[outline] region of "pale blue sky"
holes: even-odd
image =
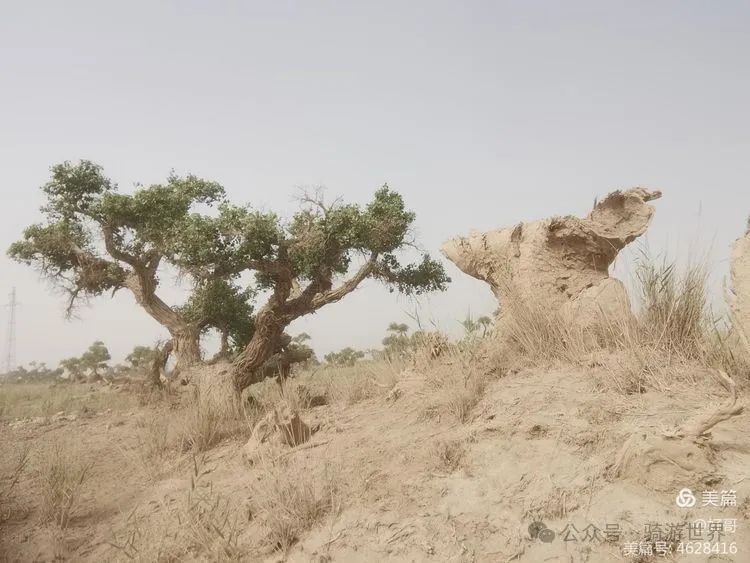
[[[39,190],[54,162],[84,158],[99,162],[121,188],[163,180],[171,168],[221,181],[234,199],[290,212],[297,185],[325,185],[330,193],[363,203],[383,181],[400,191],[417,214],[420,243],[435,255],[443,240],[474,228],[488,229],[555,214],[587,212],[596,196],[617,188],[643,185],[664,190],[649,238],[651,248],[686,251],[694,240],[711,247],[716,276],[724,275],[729,243],[742,232],[750,207],[750,71],[750,3],[682,1],[648,2],[219,2],[2,2],[0,25],[0,187],[2,198],[0,245],[4,251],[28,223],[38,220]],[[80,311],[80,321],[62,319],[62,301],[29,269],[1,257],[2,296],[15,284],[22,306],[18,312],[18,362],[41,359],[53,364],[102,338],[118,360],[133,346],[166,334],[123,292]],[[294,327],[311,333],[319,353],[346,346],[369,347],[378,344],[389,321],[404,319],[411,303],[370,282],[357,293]],[[468,309],[483,315],[496,307],[488,289],[448,265],[454,282],[448,292],[427,299],[422,315],[453,331]]]

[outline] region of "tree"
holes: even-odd
[[[301,364],[303,368],[318,365],[320,363],[313,349],[307,343],[312,339],[310,335],[304,332],[302,332],[293,337],[289,346],[288,347],[293,358],[301,358],[296,362]]]
[[[480,337],[484,338],[491,327],[493,321],[487,316],[481,316],[475,320],[469,312],[464,320],[460,323],[464,329],[466,337],[471,339],[475,337],[481,328],[482,333]]]
[[[90,370],[90,377],[95,380],[100,379],[100,370],[107,368],[107,361],[111,359],[110,353],[102,341],[95,341],[89,348],[80,358],[81,368]]]
[[[324,360],[330,364],[338,366],[353,366],[360,359],[364,358],[365,354],[364,352],[354,349],[350,347],[346,347],[338,352],[332,352],[324,356]]]
[[[60,366],[63,370],[63,373],[68,372],[71,381],[81,381],[84,377],[84,368],[81,361],[81,358],[76,357],[72,357],[60,361]]]
[[[285,328],[295,320],[340,300],[353,291],[366,279],[373,278],[406,295],[445,289],[449,280],[441,265],[424,253],[418,263],[402,265],[397,256],[400,251],[414,247],[411,235],[415,214],[405,209],[402,197],[386,185],[376,192],[371,202],[364,207],[336,202],[327,206],[320,194],[302,196],[300,210],[286,223],[275,214],[223,203],[219,208],[219,216],[191,215],[173,250],[175,263],[197,278],[222,278],[246,272],[253,272],[258,289],[269,291],[270,297],[256,315],[252,337],[234,362],[233,377],[235,390],[239,392],[264,377],[263,363],[282,348]]]
[[[21,366],[7,373],[0,375],[0,379],[4,378],[10,380],[35,381],[49,381],[55,379],[63,373],[61,369],[52,370],[48,368],[44,362],[30,361],[27,368]]]
[[[198,283],[186,304],[178,309],[184,317],[196,323],[203,331],[213,327],[220,333],[221,343],[218,357],[227,357],[234,351],[239,351],[248,343],[253,331],[253,301],[255,294],[252,288],[242,289],[232,282],[224,279],[210,279]]]
[[[173,340],[178,369],[200,361],[199,337],[205,318],[185,318],[178,308],[167,305],[157,294],[160,267],[170,260],[170,250],[183,231],[183,225],[196,205],[210,206],[224,198],[224,190],[219,184],[191,176],[179,177],[171,173],[166,183],[141,187],[131,194],[118,193],[116,184],[103,175],[101,167],[84,159],[77,164],[66,162],[52,167],[50,181],[41,188],[47,199],[42,209],[46,221],[25,228],[23,239],[11,245],[8,253],[11,258],[31,266],[68,295],[67,312],[69,316],[79,299],[93,297],[126,288],[132,292],[138,304],[154,319],[168,330]]]
[[[383,338],[382,343],[384,347],[384,351],[386,358],[395,358],[404,355],[411,346],[411,339],[407,336],[409,328],[406,324],[393,322],[388,325],[387,330],[389,334]]]
[[[155,353],[156,353],[154,349],[146,346],[139,345],[134,347],[133,351],[125,357],[125,361],[128,362],[133,370],[141,370],[150,365],[154,358]]]

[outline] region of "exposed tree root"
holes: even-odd
[[[630,437],[621,448],[609,470],[611,477],[632,478],[657,490],[673,490],[677,486],[684,486],[688,483],[701,482],[715,472],[712,452],[707,442],[710,430],[716,425],[742,413],[744,406],[737,404],[737,393],[735,383],[724,371],[716,370],[722,384],[730,394],[730,399],[712,412],[703,414],[670,432],[665,432],[660,435],[648,433],[638,433]]]

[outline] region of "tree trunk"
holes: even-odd
[[[169,357],[173,350],[173,344],[172,340],[168,340],[161,349],[157,348],[155,351],[151,366],[150,375],[150,383],[153,387],[158,388],[162,387],[161,375],[165,372],[167,362]]]
[[[199,345],[200,336],[199,331],[192,326],[188,326],[172,333],[173,350],[176,358],[175,374],[179,374],[192,366],[201,362],[200,343]]]
[[[220,357],[227,357],[229,354],[229,337],[228,332],[225,330],[221,332],[221,344],[219,353]]]
[[[136,269],[136,271],[125,279],[125,285],[133,294],[138,304],[155,320],[169,331],[173,341],[173,349],[177,362],[175,374],[193,365],[201,362],[200,345],[200,332],[197,326],[186,322],[184,317],[161,300],[155,293],[156,281],[152,272],[142,269]]]
[[[260,370],[264,363],[280,349],[283,332],[285,325],[279,321],[274,311],[270,308],[264,308],[257,314],[253,336],[243,351],[239,354],[234,363],[234,381],[235,391],[239,394],[251,384],[261,381],[264,377]]]

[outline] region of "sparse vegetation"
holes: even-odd
[[[83,460],[81,453],[70,444],[65,442],[55,442],[40,451],[41,458],[38,465],[41,500],[41,516],[44,521],[53,523],[63,529],[68,526],[87,484],[93,466],[93,462]]]
[[[184,418],[182,422],[182,436],[183,450],[189,450],[198,453],[206,451],[215,445],[225,437],[227,419],[234,414],[220,410],[217,404],[211,401],[204,400],[200,395],[196,395],[189,402],[184,412]]]
[[[339,510],[341,503],[339,482],[340,476],[330,464],[323,467],[320,475],[307,473],[302,467],[295,467],[295,462],[281,465],[267,461],[260,463],[259,478],[252,490],[251,502],[252,510],[258,513],[267,532],[266,543],[275,550],[285,552],[300,539],[301,534],[322,522],[325,517]]]
[[[27,468],[30,458],[30,446],[25,445],[11,455],[11,464],[7,471],[0,473],[0,526],[5,521],[12,517],[16,501],[14,491],[22,475]]]
[[[57,167],[48,186],[47,225],[31,226],[10,253],[36,267],[70,291],[70,300],[128,286],[143,306],[168,327],[172,339],[152,347],[138,346],[125,358],[130,367],[111,368],[109,350],[98,340],[85,352],[60,364],[72,381],[104,379],[108,386],[7,384],[0,387],[0,415],[20,437],[48,432],[48,446],[31,459],[27,450],[1,467],[0,524],[10,523],[18,490],[33,499],[33,510],[61,536],[87,517],[83,508],[97,503],[95,487],[117,476],[124,492],[103,512],[114,530],[107,552],[100,541],[74,553],[99,560],[239,560],[305,555],[324,560],[335,550],[344,558],[366,545],[359,558],[401,557],[446,560],[487,553],[497,530],[483,527],[488,513],[500,509],[503,519],[567,519],[582,507],[571,495],[588,496],[587,516],[601,488],[618,493],[618,480],[631,479],[629,493],[646,483],[639,506],[677,483],[722,482],[723,459],[707,446],[713,427],[724,423],[728,441],[738,432],[742,403],[737,383],[722,370],[741,373],[750,366],[749,351],[735,318],[717,318],[708,307],[708,269],[704,263],[680,269],[672,262],[639,255],[634,278],[635,314],[616,299],[606,303],[592,288],[621,297],[628,294],[588,258],[608,263],[650,217],[646,203],[660,195],[641,188],[612,194],[585,219],[566,217],[532,224],[544,237],[535,238],[549,265],[559,261],[559,244],[566,248],[566,260],[581,259],[578,278],[552,275],[536,296],[499,269],[476,270],[475,254],[486,252],[488,241],[476,238],[448,244],[449,255],[479,278],[490,278],[501,304],[494,317],[466,315],[457,341],[437,330],[411,329],[406,323],[390,322],[380,350],[361,351],[347,346],[317,362],[306,332],[293,337],[284,331],[294,321],[346,296],[368,277],[408,294],[443,289],[448,281],[441,266],[423,254],[421,264],[401,266],[394,254],[405,248],[414,217],[397,194],[384,186],[367,206],[325,204],[320,194],[303,197],[301,209],[290,221],[225,202],[221,187],[188,176],[119,197],[96,165],[83,163]],[[169,307],[155,295],[160,261],[186,274],[192,289],[185,304]],[[600,235],[601,222],[628,203],[642,212],[624,235]],[[219,332],[220,352],[200,368],[199,336],[211,328]],[[704,409],[694,395],[713,398],[717,382],[730,394],[717,408]],[[521,536],[500,558],[512,561],[535,547]],[[139,218],[135,211],[153,199],[173,209]],[[170,381],[165,366],[172,351],[186,372]],[[453,503],[466,514],[482,514],[482,524],[453,517]],[[219,203],[218,209],[204,215],[190,211],[194,203]],[[116,385],[114,373],[139,375],[135,384]],[[257,314],[251,301],[262,291],[270,296]],[[37,378],[51,375],[45,365],[33,365]],[[525,235],[516,227],[506,238],[514,243]],[[648,426],[623,418],[649,416]],[[725,464],[723,469],[739,482],[738,470]],[[736,450],[736,466],[743,466],[744,452]],[[363,262],[352,276],[349,268],[357,258]],[[112,515],[115,504],[128,512]],[[613,499],[598,497],[599,508]],[[683,423],[684,412],[698,413]],[[642,412],[650,400],[654,413]],[[652,469],[668,460],[667,470]]]
[[[129,410],[138,404],[138,397],[131,393],[118,393],[106,388],[92,390],[86,386],[52,385],[48,383],[21,383],[0,385],[0,419],[48,417],[59,412],[68,414],[87,415],[110,411],[117,412]]]
[[[345,366],[352,367],[360,360],[365,357],[365,353],[362,351],[354,349],[350,347],[346,347],[338,352],[332,352],[324,356],[324,360],[328,363],[335,366]]]
[[[213,561],[233,561],[242,559],[242,554],[238,548],[238,539],[242,529],[239,508],[228,497],[216,492],[208,478],[212,468],[208,466],[209,460],[194,455],[191,459],[189,487],[179,497],[160,504],[156,513],[151,514],[134,511],[130,514],[124,527],[107,542],[127,561],[174,561],[196,556]]]
[[[449,473],[455,471],[460,467],[466,452],[464,442],[459,440],[440,440],[434,445],[432,450],[436,468],[440,471],[445,471]]]

